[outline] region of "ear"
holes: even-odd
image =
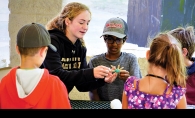
[[[47,53],[48,47],[42,47],[39,51],[40,56],[42,57],[46,55],[45,53]]]
[[[148,60],[150,54],[150,50],[147,50],[146,53],[146,59]]]
[[[70,20],[69,18],[65,18],[65,21],[64,21],[67,26],[69,25],[71,21]]]
[[[16,46],[16,51],[19,55],[20,54],[17,44]]]
[[[182,48],[182,52],[185,57],[187,56],[188,52],[189,51],[185,48]]]

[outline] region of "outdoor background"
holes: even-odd
[[[118,17],[123,18],[126,22],[127,20],[128,2],[128,0],[65,0],[63,4],[63,6],[68,3],[71,2],[75,1],[76,2],[80,2],[86,4],[90,9],[92,13],[92,18],[90,22],[88,31],[84,37],[85,42],[88,50],[87,53],[87,55],[91,55],[90,56],[104,52],[108,51],[107,50],[106,45],[104,42],[103,38],[100,38],[101,34],[102,36],[103,29],[105,24],[108,19],[114,17]],[[132,48],[136,48],[138,46],[135,44],[131,44],[129,43],[124,45],[123,49],[128,48],[128,49]],[[145,57],[145,54],[144,55]]]
[[[9,51],[9,39],[10,41],[8,30],[8,23],[9,19],[8,21],[9,16],[8,1],[9,0],[0,0],[0,35],[1,33],[0,38],[0,68],[3,67],[7,66],[8,65],[10,61],[9,56],[10,56]]]
[[[90,22],[88,31],[84,37],[85,42],[87,47],[87,56],[92,56],[96,54],[99,54],[103,52],[106,52],[106,46],[102,37],[101,39],[100,37],[102,34],[105,23],[108,19],[114,17],[118,17],[123,18],[126,22],[127,20],[128,0],[64,0],[62,4],[62,9],[67,3],[72,2],[80,2],[86,4],[90,9],[92,13],[92,17],[91,22]],[[9,44],[10,40],[8,28],[9,16],[8,1],[10,0],[0,0],[0,50],[0,62],[4,62],[0,64],[0,68],[3,67],[8,66],[10,62],[10,53]],[[126,43],[125,43],[123,47],[123,49],[127,49],[126,52],[131,52],[135,54],[139,57],[142,57],[146,55],[138,52],[137,54],[137,50],[128,50],[131,49],[137,49],[138,46],[136,44]],[[141,47],[138,48],[141,49]]]

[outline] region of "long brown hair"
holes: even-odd
[[[150,47],[150,54],[148,60],[148,62],[155,65],[155,66],[159,66],[165,69],[167,73],[167,79],[171,86],[172,85],[176,84],[185,87],[186,85],[186,70],[184,62],[184,59],[182,55],[181,43],[175,38],[169,34],[167,33],[159,33],[152,41]]]

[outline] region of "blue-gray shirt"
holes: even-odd
[[[122,52],[121,56],[116,60],[110,60],[106,59],[105,54],[106,53],[104,53],[97,55],[93,56],[89,61],[88,66],[91,68],[96,67],[100,65],[103,65],[111,68],[111,65],[118,67],[119,64],[121,66],[119,67],[124,67],[123,70],[125,70],[129,71],[130,76],[135,76],[139,78],[141,78],[141,72],[139,66],[137,57],[134,54],[130,53]],[[108,83],[101,87],[97,89],[98,94],[101,101],[110,101],[114,99],[117,99],[122,100],[122,95],[125,81],[120,79],[117,77],[115,81],[109,84],[110,83]]]

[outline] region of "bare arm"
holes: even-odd
[[[128,109],[128,103],[126,94],[125,94],[123,90],[122,101],[122,109]]]
[[[179,102],[176,107],[176,109],[187,109],[187,103],[185,93],[182,98]]]

